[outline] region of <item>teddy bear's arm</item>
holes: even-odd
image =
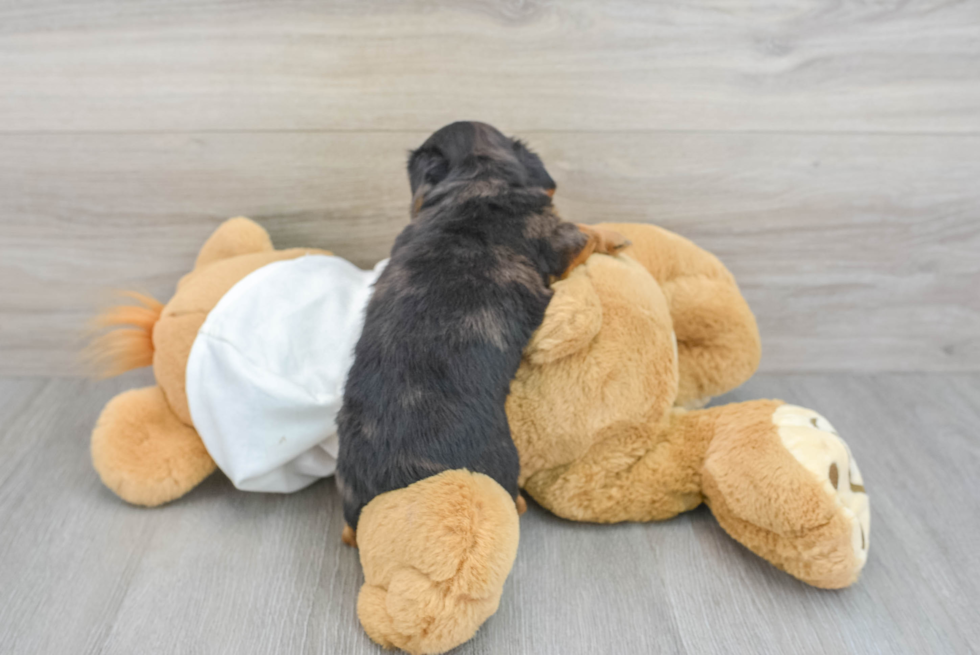
[[[687,239],[656,226],[639,224],[602,224],[625,235],[633,244],[623,252],[645,266],[661,285],[668,302],[677,340],[680,380],[677,406],[701,407],[712,397],[727,392],[747,380],[757,368],[761,354],[761,346],[756,321],[730,272],[716,257]]]

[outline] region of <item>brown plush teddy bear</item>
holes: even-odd
[[[755,322],[731,275],[717,259],[681,237],[650,225],[609,225],[634,243],[618,257],[595,255],[554,286],[555,295],[512,384],[506,410],[521,458],[521,487],[546,509],[571,520],[602,522],[663,520],[706,502],[727,532],[754,552],[805,582],[830,589],[852,584],[867,558],[870,512],[861,477],[845,443],[819,413],[770,399],[702,409],[709,399],[740,384],[754,372],[761,354]],[[212,235],[166,307],[145,298],[143,307],[120,308],[102,317],[104,327],[135,326],[106,334],[98,350],[121,370],[152,363],[159,386],[125,392],[108,403],[92,435],[92,462],[106,484],[128,502],[153,506],[184,495],[214,470],[216,458],[239,488],[289,492],[331,472],[329,434],[309,435],[308,424],[290,417],[310,415],[329,432],[343,375],[308,377],[300,356],[276,350],[280,311],[264,311],[270,302],[290,307],[301,301],[263,296],[262,279],[279,286],[312,266],[341,264],[323,250],[273,250],[266,231],[246,219],[231,219]],[[358,600],[358,614],[368,635],[379,644],[418,653],[441,653],[467,640],[495,610],[517,551],[519,520],[512,498],[489,477],[461,470],[444,472],[374,499],[363,511],[357,535],[365,581]],[[306,318],[340,326],[318,353],[359,333],[356,317],[370,273],[318,295],[307,305],[332,309]],[[249,446],[236,452],[237,429],[257,424],[269,413],[290,423],[283,438],[266,439],[261,428],[241,438]],[[264,387],[253,402],[243,398],[254,383]],[[220,374],[227,385],[201,383]],[[332,365],[342,372],[343,357]]]
[[[544,323],[529,346],[508,400],[508,414],[521,457],[521,486],[543,506],[568,519],[597,522],[664,520],[706,502],[727,532],[760,555],[805,582],[828,589],[852,584],[865,560],[868,542],[868,506],[859,471],[846,445],[827,420],[814,411],[771,400],[758,400],[698,410],[712,397],[738,386],[755,371],[760,352],[755,322],[731,275],[716,258],[679,236],[649,225],[608,225],[634,242],[621,258],[597,256],[558,285]]]

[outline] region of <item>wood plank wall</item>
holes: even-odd
[[[560,186],[556,202],[568,219],[652,222],[686,235],[719,255],[736,275],[758,317],[764,341],[764,371],[980,370],[980,3],[809,0],[793,3],[696,0],[691,2],[591,1],[338,2],[0,0],[0,375],[74,375],[81,327],[110,287],[143,288],[165,299],[207,235],[226,216],[246,214],[268,226],[278,246],[324,246],[365,266],[384,256],[407,217],[406,152],[433,130],[455,119],[480,119],[524,138],[540,152]]]

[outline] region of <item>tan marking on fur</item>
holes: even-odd
[[[400,405],[404,408],[413,408],[420,405],[425,395],[425,391],[421,388],[418,387],[406,386],[403,391],[399,394],[398,400]]]
[[[522,495],[518,494],[515,502],[518,514],[519,515],[523,515],[527,510],[527,505],[526,501]]]
[[[369,440],[373,439],[377,434],[378,429],[377,420],[369,418],[363,422],[361,432],[362,437]]]
[[[343,543],[350,547],[357,548],[357,542],[355,530],[350,527],[350,525],[345,524],[341,537]]]
[[[588,237],[587,243],[570,264],[560,278],[565,279],[570,272],[587,260],[589,256],[596,253],[601,254],[613,255],[630,245],[630,241],[619,232],[606,228],[600,228],[582,224],[577,224],[578,229]]]
[[[522,235],[526,239],[545,239],[552,235],[560,222],[560,218],[550,210],[527,217]]]
[[[509,192],[509,187],[501,180],[484,180],[480,181],[467,183],[463,189],[456,196],[456,201],[459,202],[475,198],[484,198],[497,196]]]
[[[494,246],[493,251],[494,266],[491,273],[491,279],[496,283],[502,285],[516,283],[531,288],[538,288],[542,286],[543,282],[541,275],[535,270],[533,265],[528,258],[502,246]]]
[[[474,333],[493,344],[503,351],[506,347],[504,331],[507,323],[499,314],[489,307],[482,307],[468,314],[463,318],[462,325],[464,330]]]
[[[347,486],[339,473],[335,477],[335,483],[343,501],[351,504],[354,500],[353,494],[348,485]]]
[[[413,220],[421,210],[422,206],[424,203],[426,192],[430,189],[430,185],[422,185],[416,192],[413,198],[410,215]]]
[[[431,476],[448,470],[446,465],[437,462],[431,459],[423,457],[415,459],[415,464],[422,470],[429,473]]]

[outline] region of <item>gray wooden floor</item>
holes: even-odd
[[[980,595],[980,374],[795,375],[763,373],[724,400],[776,397],[822,410],[849,441],[872,497],[872,549],[863,578],[851,589],[835,592],[815,590],[770,567],[728,538],[704,508],[665,523],[594,526],[565,522],[534,506],[522,519],[521,547],[499,611],[459,653],[945,653],[976,652],[980,631],[976,610]],[[100,407],[119,389],[148,381],[144,371],[108,383],[17,377],[0,381],[0,654],[162,653],[378,653],[356,623],[355,600],[362,576],[355,552],[340,545],[341,505],[331,482],[286,497],[238,492],[219,474],[176,504],[152,510],[126,506],[101,486],[88,461],[87,437]]]

